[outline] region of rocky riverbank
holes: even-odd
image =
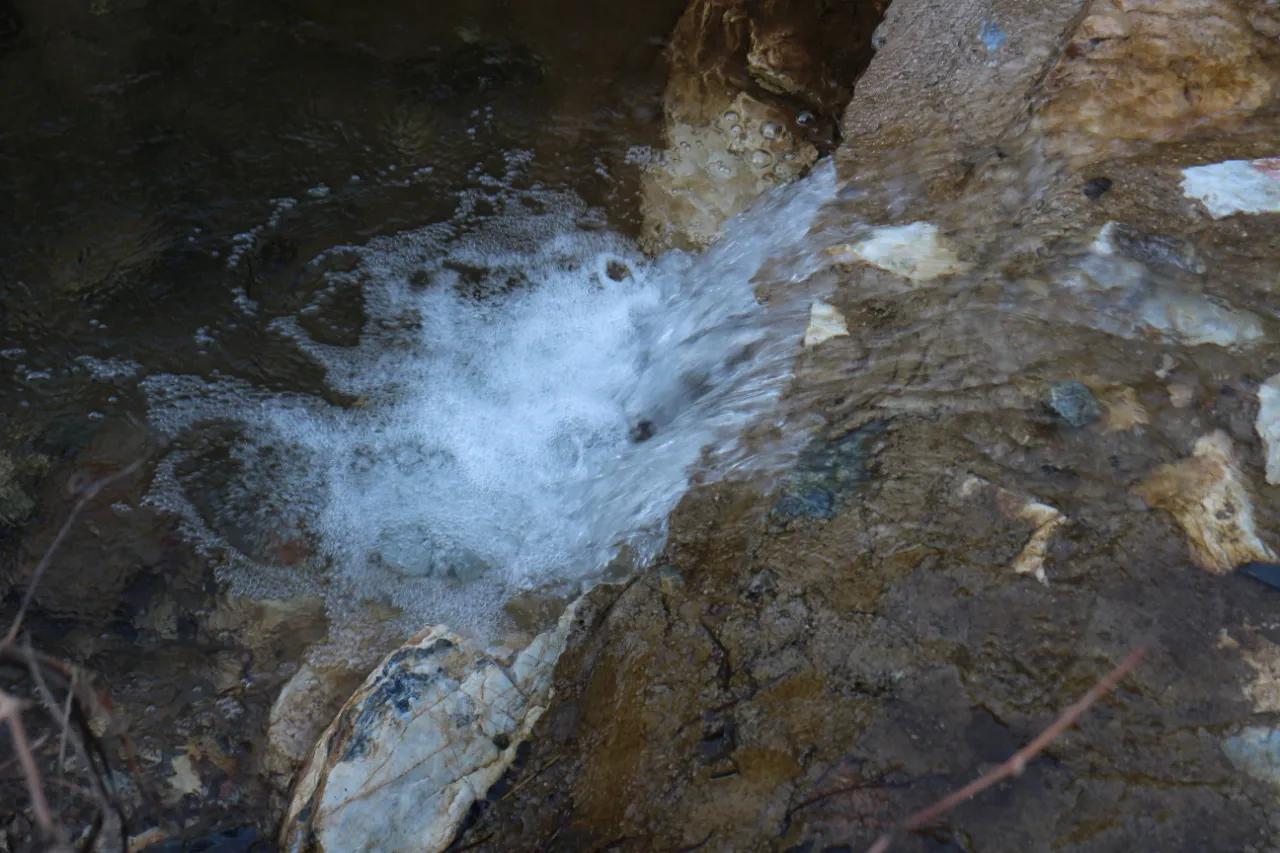
[[[1007,757],[1137,645],[1150,648],[1142,667],[1020,776],[900,843],[900,849],[1011,850],[1271,850],[1276,844],[1276,592],[1235,570],[1274,559],[1280,497],[1266,478],[1275,420],[1270,378],[1280,370],[1276,318],[1280,239],[1280,12],[1267,2],[1068,2],[895,0],[870,42],[877,48],[844,113],[838,159],[845,186],[827,221],[867,223],[860,239],[831,246],[833,290],[787,400],[790,417],[819,415],[825,425],[785,479],[695,487],[675,513],[661,565],[620,586],[600,586],[582,601],[548,701],[500,782],[477,791],[452,849],[862,849],[885,828]],[[699,120],[713,134],[721,111],[747,114],[725,95]],[[1220,162],[1232,177],[1202,188],[1194,170]]]

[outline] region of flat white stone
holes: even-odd
[[[940,237],[937,226],[927,222],[917,222],[904,225],[873,228],[870,237],[858,242],[830,247],[827,251],[839,261],[862,261],[913,281],[921,282],[964,271],[969,267],[958,258],[949,243]]]
[[[1238,213],[1252,214],[1280,212],[1280,156],[1253,160],[1234,160],[1183,169],[1182,189],[1186,197],[1199,200],[1215,220]]]
[[[1266,481],[1272,485],[1280,485],[1280,374],[1276,374],[1261,385],[1258,392],[1260,406],[1255,426],[1264,446],[1265,453]]]
[[[804,336],[803,345],[807,348],[815,346],[833,337],[845,336],[849,334],[845,318],[833,305],[820,301],[815,301],[811,307],[809,323]]]

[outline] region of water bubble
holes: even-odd
[[[752,166],[761,169],[768,168],[773,162],[773,155],[769,152],[763,149],[757,149],[750,155],[750,162]]]
[[[801,127],[808,128],[817,125],[817,118],[811,111],[802,111],[796,115],[795,122]]]
[[[761,129],[762,136],[766,139],[773,140],[781,137],[783,130],[782,126],[775,122],[766,122]]]
[[[744,130],[741,124],[734,124],[730,129],[730,135],[736,138],[742,137]]]
[[[734,124],[738,122],[740,117],[738,113],[730,109],[729,111],[725,112],[723,116],[724,121],[729,124]]]
[[[715,160],[709,163],[709,168],[713,175],[722,179],[726,179],[734,174],[734,170],[729,164],[722,160]]]

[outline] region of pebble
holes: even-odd
[[[1091,200],[1098,200],[1108,191],[1112,188],[1113,184],[1112,179],[1103,176],[1090,179],[1085,182],[1083,189],[1084,195]]]
[[[1090,390],[1082,383],[1076,380],[1069,380],[1056,383],[1050,388],[1048,404],[1050,409],[1070,426],[1078,428],[1097,420],[1101,414],[1099,404]]]

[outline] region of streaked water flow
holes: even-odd
[[[150,499],[180,514],[207,550],[220,556],[236,586],[249,594],[283,596],[305,588],[326,589],[332,606],[346,607],[353,596],[390,601],[418,619],[444,619],[482,629],[512,593],[541,586],[568,591],[595,577],[621,550],[642,563],[662,544],[664,521],[696,472],[708,479],[768,462],[769,454],[747,453],[739,437],[747,426],[768,416],[790,375],[809,305],[802,282],[823,263],[821,249],[805,238],[822,204],[835,194],[834,168],[825,165],[797,185],[778,191],[730,224],[723,239],[700,256],[677,252],[647,259],[629,240],[594,225],[593,213],[570,194],[487,186],[462,193],[456,216],[446,222],[322,254],[312,265],[329,271],[313,305],[276,324],[324,366],[334,396],[351,400],[345,406],[298,394],[269,393],[246,384],[169,374],[145,380],[152,421],[175,440]],[[341,299],[342,292],[358,292],[366,319],[356,346],[321,344],[304,331],[306,317]],[[756,298],[766,261],[794,281],[767,304]]]

